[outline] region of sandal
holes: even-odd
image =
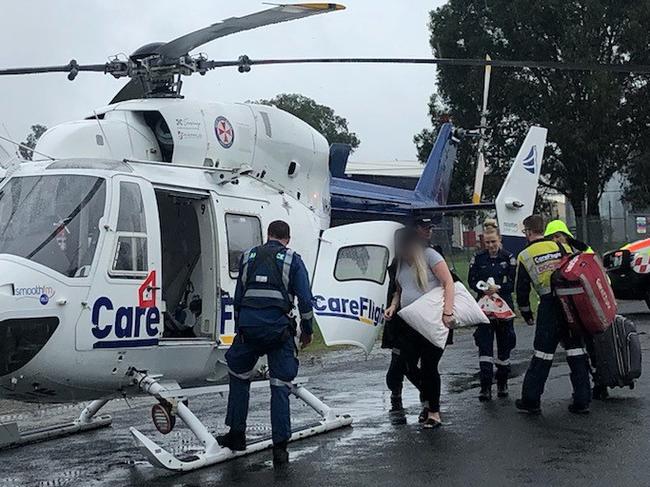
[[[422,427],[425,429],[434,429],[438,428],[442,426],[442,422],[435,419],[428,417],[423,423]]]

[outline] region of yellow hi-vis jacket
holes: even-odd
[[[551,276],[558,267],[563,255],[572,254],[571,246],[564,245],[565,252],[563,253],[558,244],[549,239],[541,238],[530,243],[520,253],[517,258],[516,291],[517,303],[524,319],[532,319],[532,313],[530,307],[530,290],[532,286],[540,297],[551,295]]]

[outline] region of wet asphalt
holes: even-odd
[[[510,398],[478,403],[478,358],[470,332],[457,332],[456,343],[446,350],[440,367],[443,375],[442,428],[431,431],[422,430],[417,423],[419,405],[416,391],[408,383],[403,394],[407,412],[404,416],[389,416],[390,397],[383,380],[390,356],[387,350],[374,350],[368,358],[354,350],[335,350],[316,356],[302,356],[301,377],[309,378],[308,388],[328,404],[354,416],[354,426],[290,444],[291,463],[286,469],[274,470],[267,451],[194,472],[178,474],[155,469],[148,464],[132,440],[127,428],[132,425],[175,453],[191,450],[197,442],[182,424],[165,437],[156,432],[150,420],[150,398],[114,402],[107,408],[115,420],[111,428],[0,452],[0,487],[19,486],[172,486],[176,487],[238,485],[406,486],[432,484],[451,486],[589,486],[650,485],[650,403],[648,399],[650,379],[643,375],[635,389],[613,389],[610,400],[594,403],[589,416],[574,416],[567,411],[571,393],[568,369],[563,352],[557,354],[543,400],[543,414],[535,418],[515,412],[514,405],[531,352],[533,328],[518,325],[518,345],[513,355],[513,375]],[[29,427],[77,416],[80,406],[38,408],[0,403],[0,422],[15,420]],[[214,432],[224,432],[225,396],[193,398],[190,407]],[[249,439],[269,435],[268,390],[257,389],[252,392]],[[640,332],[650,333],[650,314],[642,303],[624,303],[621,310],[636,322]],[[294,425],[307,424],[315,419],[314,412],[294,399],[292,403]],[[645,367],[650,363],[650,337],[641,335]]]

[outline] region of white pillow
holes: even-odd
[[[449,330],[442,322],[444,296],[442,287],[437,287],[398,312],[399,316],[408,324],[439,348],[444,348],[446,343]],[[488,319],[472,296],[461,282],[454,282],[454,316],[456,320],[456,328],[490,323]]]

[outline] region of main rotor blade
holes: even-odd
[[[650,65],[618,64],[584,63],[544,61],[497,60],[450,58],[307,58],[285,59],[252,59],[242,56],[246,61],[209,61],[205,64],[210,68],[249,65],[247,66],[262,65],[305,64],[346,64],[350,63],[367,64],[411,64],[453,66],[473,66],[480,67],[487,66],[509,68],[533,68],[572,71],[603,71],[627,73],[650,74]]]
[[[344,9],[344,6],[333,3],[303,3],[299,4],[283,4],[276,7],[241,17],[232,17],[204,28],[182,36],[167,43],[158,49],[158,53],[164,58],[176,59],[187,54],[194,49],[215,39],[239,32],[277,23],[294,20],[320,14]]]
[[[105,72],[106,68],[106,64],[80,65],[70,63],[66,65],[49,66],[12,68],[0,69],[0,75],[13,75],[36,74],[58,72],[65,72],[69,73],[74,70],[79,71]]]

